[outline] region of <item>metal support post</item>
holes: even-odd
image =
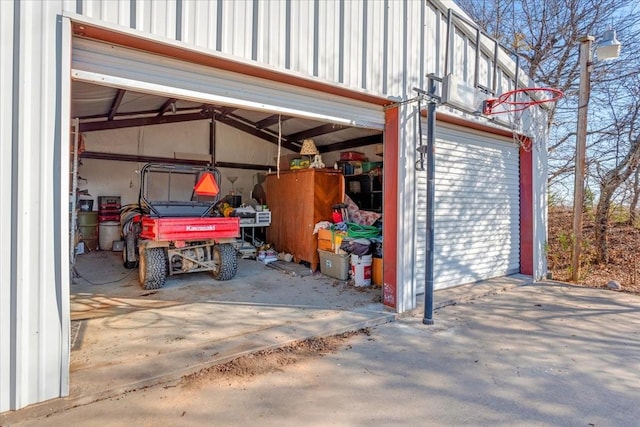
[[[429,95],[431,95],[428,105],[426,154],[427,156],[427,186],[426,191],[427,203],[426,208],[427,212],[426,219],[426,244],[425,275],[425,304],[424,309],[423,324],[428,325],[433,325],[434,275],[433,269],[434,265],[434,221],[435,213],[434,209],[435,193],[435,139],[436,117],[436,100],[435,96],[436,88],[436,84],[434,78],[429,78]]]

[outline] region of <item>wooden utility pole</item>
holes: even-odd
[[[573,218],[573,241],[572,264],[572,282],[578,282],[580,275],[580,260],[582,240],[583,216],[584,190],[584,186],[586,163],[586,145],[588,105],[590,96],[590,79],[592,63],[592,44],[595,38],[589,35],[580,37],[580,51],[579,56],[580,76],[578,114],[576,144],[575,172]]]

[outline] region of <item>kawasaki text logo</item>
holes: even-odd
[[[196,226],[189,225],[187,226],[186,227],[186,231],[211,231],[215,230],[215,226],[214,225],[210,225]]]

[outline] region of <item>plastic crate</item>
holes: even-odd
[[[256,213],[256,218],[255,222],[258,224],[270,224],[271,222],[271,212],[269,211],[259,211],[257,212]]]
[[[98,205],[101,206],[107,204],[115,204],[120,205],[121,201],[121,200],[120,196],[98,196]]]
[[[119,210],[121,207],[122,206],[118,203],[102,203],[104,204],[100,204],[98,208],[99,208],[100,211],[111,210]]]
[[[119,215],[120,213],[120,209],[99,209],[98,213],[100,214],[98,215]]]
[[[320,260],[320,269],[322,274],[341,280],[347,280],[349,277],[349,263],[350,257],[347,253],[346,255],[338,254],[320,249],[318,249]]]
[[[115,221],[119,222],[120,220],[120,216],[119,214],[116,214],[112,215],[98,215],[98,222],[102,223],[103,222]]]
[[[362,165],[363,173],[367,173],[374,169],[383,167],[383,162],[363,162]]]

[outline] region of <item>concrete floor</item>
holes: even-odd
[[[514,288],[436,310],[434,326],[423,326],[420,312],[412,313],[353,337],[337,352],[311,358],[265,373],[239,379],[202,376],[188,381],[176,381],[168,386],[156,386],[20,423],[25,426],[100,425],[104,427],[138,425],[244,426],[258,423],[262,426],[562,426],[638,426],[640,418],[640,297],[631,294],[547,282]],[[470,288],[475,293],[484,287]]]
[[[381,287],[354,287],[340,281],[318,273],[312,275],[309,270],[302,265],[280,261],[271,265],[281,265],[284,269],[278,269],[250,259],[238,259],[238,271],[234,279],[227,281],[216,281],[207,272],[178,275],[169,277],[162,289],[151,291],[144,291],[138,283],[138,269],[128,270],[122,267],[121,252],[99,251],[78,256],[75,270],[79,275],[73,282],[71,287],[72,301],[80,302],[85,298],[99,295],[106,298],[132,299],[137,303],[146,304],[150,301],[161,301],[184,304],[206,300],[230,303],[252,303],[309,306],[336,309],[344,309],[374,304],[381,302]],[[92,316],[85,311],[98,308],[90,305],[83,307],[79,304],[72,304],[72,313],[86,312],[81,317]]]
[[[175,378],[205,366],[225,362],[247,353],[280,346],[305,338],[331,334],[392,321],[396,315],[381,305],[381,287],[357,287],[318,273],[313,274],[303,265],[280,262],[281,268],[274,268],[254,260],[239,259],[238,272],[234,279],[222,282],[214,280],[207,272],[170,276],[162,289],[146,291],[139,286],[137,269],[125,270],[118,252],[93,252],[78,257],[76,268],[78,275],[71,287],[72,344],[70,397],[60,401],[79,404],[115,395],[126,391]]]
[[[304,266],[281,262],[281,269],[276,269],[253,260],[239,259],[238,273],[233,280],[217,282],[206,272],[169,277],[163,289],[146,291],[139,286],[137,269],[127,270],[123,268],[120,253],[98,251],[79,256],[75,268],[78,274],[71,286],[72,343],[69,397],[48,401],[7,415],[7,420],[31,418],[119,395],[128,391],[172,380],[205,367],[226,362],[243,355],[266,349],[280,347],[295,341],[380,325],[396,320],[397,314],[381,305],[381,287],[358,287],[317,273],[312,275]],[[436,292],[435,308],[437,308],[530,283],[528,276],[513,276]]]

